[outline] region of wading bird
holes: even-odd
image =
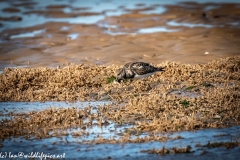
[[[132,62],[125,64],[122,69],[117,70],[116,75],[115,83],[116,82],[120,82],[121,80],[128,79],[139,79],[147,77],[152,75],[157,72],[162,71],[164,71],[163,68],[157,68],[147,63],[143,62]]]

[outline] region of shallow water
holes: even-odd
[[[34,30],[36,31],[28,32],[24,33],[10,36],[10,39],[19,38],[32,37],[36,36],[36,35],[41,33],[45,31],[43,30]]]
[[[170,21],[166,23],[170,26],[182,26],[191,28],[195,27],[199,27],[210,28],[217,27],[215,25],[203,24],[199,24],[189,23],[183,22],[179,23],[174,21]],[[220,26],[221,28],[221,25]]]
[[[166,142],[161,143],[159,142],[135,143],[119,144],[81,144],[82,138],[75,138],[70,135],[68,136],[64,136],[59,138],[55,137],[44,139],[39,140],[31,138],[29,139],[19,138],[15,138],[5,139],[2,143],[3,147],[1,151],[4,152],[12,152],[13,154],[17,154],[20,152],[24,152],[25,155],[31,152],[42,152],[46,154],[65,154],[66,158],[70,158],[83,159],[83,158],[92,159],[106,158],[110,156],[111,158],[118,159],[127,158],[129,159],[141,157],[157,159],[161,158],[168,159],[176,158],[185,159],[206,159],[236,159],[240,156],[239,147],[236,147],[232,149],[227,149],[223,147],[214,148],[198,147],[194,147],[198,143],[205,145],[208,141],[213,142],[226,142],[231,140],[232,136],[234,142],[234,138],[240,130],[239,126],[223,129],[210,129],[193,132],[181,132],[173,134],[175,135],[181,135],[184,139],[173,140],[169,140]],[[168,154],[164,156],[158,155],[153,155],[146,153],[142,153],[141,150],[145,150],[155,148],[160,149],[164,146],[165,148],[178,147],[185,147],[190,144],[192,153],[172,154]],[[225,134],[226,136],[215,137],[219,134]],[[204,155],[200,155],[205,150],[208,152]]]
[[[88,106],[96,106],[101,105],[108,104],[111,102],[107,102],[101,101],[103,102],[98,101],[100,102],[0,102],[0,111],[2,114],[6,114],[10,112],[21,113],[25,113],[33,111],[41,111],[48,108],[53,107],[57,108],[55,109],[62,108],[73,108],[82,109]]]
[[[100,136],[104,139],[118,139],[125,130],[132,127],[132,125],[116,125],[110,122],[110,125],[100,127],[95,125],[92,127],[85,130],[90,134],[83,136],[72,136],[71,133],[81,131],[81,129],[68,129],[64,131],[68,133],[68,135],[59,137],[44,138],[39,140],[32,137],[28,138],[14,137],[8,138],[1,142],[2,147],[1,152],[9,158],[9,156],[19,156],[20,152],[26,155],[31,155],[31,152],[40,154],[43,153],[49,155],[63,155],[67,158],[84,159],[91,159],[108,158],[110,157],[114,159],[129,159],[146,158],[157,159],[161,158],[168,159],[176,158],[181,159],[226,159],[224,158],[235,159],[240,156],[239,147],[236,147],[232,149],[227,149],[223,147],[214,148],[200,147],[196,147],[196,144],[206,145],[208,141],[213,142],[226,142],[235,141],[240,131],[240,126],[234,126],[229,128],[217,129],[209,129],[194,131],[187,131],[171,133],[166,133],[159,134],[157,135],[167,137],[171,138],[165,142],[157,142],[153,141],[142,143],[111,144],[83,144],[82,142],[96,139]],[[99,105],[109,104],[111,102],[77,102],[73,103],[63,102],[43,102],[45,103],[37,102],[0,102],[1,113],[3,114],[11,112],[20,112],[39,111],[50,107],[51,106],[55,106],[55,108],[68,108],[75,107],[81,109],[89,105],[93,106],[92,111],[96,110]],[[153,148],[157,149],[161,149],[163,146],[168,149],[174,147],[186,147],[187,145],[191,146],[191,153],[190,153],[159,155],[154,155],[143,152],[140,150],[148,150]],[[130,136],[130,139],[147,136],[146,132],[145,134],[135,135]],[[181,137],[178,139],[171,139],[175,137]],[[206,154],[201,154],[206,150]],[[6,117],[1,116],[1,119]]]
[[[180,31],[177,29],[173,30],[175,29],[169,29],[165,27],[153,27],[151,28],[143,28],[138,30],[138,33],[147,33],[162,32],[171,32]]]
[[[73,1],[70,3],[66,0],[60,1],[54,0],[56,1],[51,1],[45,0],[41,1],[33,0],[36,4],[29,5],[32,7],[25,7],[19,2],[15,2],[11,4],[17,5],[21,5],[17,8],[21,11],[16,13],[6,12],[1,11],[5,8],[11,7],[10,3],[4,2],[0,2],[0,15],[4,17],[17,16],[22,17],[22,20],[16,22],[2,21],[3,26],[0,27],[0,31],[7,29],[28,27],[37,25],[42,24],[48,22],[67,22],[71,24],[94,24],[103,19],[107,16],[119,16],[123,14],[128,13],[127,10],[142,9],[142,8],[151,7],[153,8],[148,10],[142,11],[139,13],[146,14],[160,14],[167,10],[162,6],[164,5],[175,4],[186,1],[182,0],[176,0],[166,1],[168,0],[161,1],[155,0],[145,1],[141,0],[127,1],[119,1],[115,0],[111,1],[101,1],[97,0],[89,1],[81,2],[83,1]],[[54,5],[66,5],[61,9],[65,13],[76,13],[91,12],[100,13],[97,15],[81,16],[77,16],[65,18],[53,18],[41,15],[34,13],[30,13],[35,10],[45,11],[47,6],[52,6]],[[233,0],[229,1],[223,0],[219,1],[215,0],[215,1],[206,0],[202,1],[199,0],[194,2],[203,3],[212,2],[218,3],[222,3],[226,2],[231,3],[240,3],[238,0]],[[219,7],[211,5],[207,7],[206,6],[205,11]],[[180,23],[176,26],[186,26],[195,27],[193,26],[189,24],[184,23]],[[86,8],[82,10],[74,10],[74,7]],[[206,25],[202,24],[197,24],[205,27],[211,27]],[[150,32],[160,32],[154,29]],[[31,12],[26,15],[25,12]],[[143,5],[136,5],[138,4],[145,4]]]
[[[96,114],[97,112],[97,108],[98,106],[102,106],[106,104],[110,104],[112,102],[99,101],[97,102],[0,102],[0,111],[1,117],[0,115],[0,120],[7,119],[11,119],[16,117],[12,116],[11,117],[11,113],[26,113],[34,111],[40,111],[51,108],[59,109],[60,108],[71,108],[82,109],[92,105],[91,112],[92,113]],[[91,134],[81,139],[84,140],[90,140],[97,137],[100,133],[103,138],[107,138],[112,137],[118,138],[120,137],[116,135],[119,134],[127,128],[132,127],[131,125],[125,125],[121,127],[116,127],[114,123],[110,122],[110,125],[108,125],[100,127],[98,126],[96,121],[91,122],[94,124],[91,128],[87,128],[85,131]],[[71,129],[65,130],[70,134],[73,132],[78,132],[82,130],[83,129],[77,128],[75,129]],[[75,139],[72,136],[73,140]],[[83,121],[87,121],[87,118],[86,120]]]

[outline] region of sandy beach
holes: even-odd
[[[88,8],[80,8],[72,6],[58,5],[50,5],[41,10],[33,10],[23,13],[24,16],[30,15],[34,15],[52,18],[56,22],[48,22],[35,26],[2,30],[1,39],[0,59],[2,68],[10,66],[28,66],[32,67],[41,66],[46,66],[55,67],[58,65],[69,63],[80,64],[115,65],[122,65],[130,61],[144,61],[157,64],[166,61],[172,62],[175,61],[189,64],[206,63],[221,57],[229,57],[239,55],[240,34],[239,30],[240,26],[239,21],[239,4],[218,4],[210,3],[200,4],[192,2],[183,2],[178,5],[164,5],[165,10],[162,14],[150,13],[151,10],[157,10],[160,6],[156,4],[148,6],[144,4],[139,4],[132,9],[128,9],[123,6],[119,6],[117,10],[112,10],[113,13],[121,10],[122,14],[118,16],[104,16],[108,12],[90,12]],[[93,24],[78,24],[63,22],[58,22],[60,18],[70,18],[79,16],[87,19],[99,15],[103,16],[102,19]],[[8,12],[18,14],[16,7],[14,5],[9,8],[4,8],[2,12]],[[69,13],[62,11],[65,7],[70,7],[73,11]],[[28,5],[33,6],[38,4],[20,3],[20,6]],[[18,24],[18,22],[10,22]]]
[[[2,158],[19,158],[19,148],[24,148],[25,159],[38,157],[30,156],[33,151],[36,155],[43,153],[50,155],[58,155],[57,159],[69,158],[84,159],[160,159],[237,159],[239,155],[240,91],[240,4],[232,2],[216,3],[206,1],[202,2],[165,1],[159,2],[153,0],[145,3],[140,0],[135,2],[119,1],[101,1],[95,0],[91,2],[60,0],[39,2],[35,0],[12,1],[0,1],[0,122],[0,146]],[[131,61],[141,61],[150,63],[156,67],[163,67],[165,70],[142,80],[125,80],[120,83],[113,83],[116,70]]]

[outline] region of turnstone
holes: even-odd
[[[144,78],[150,76],[159,71],[163,71],[163,68],[157,68],[147,63],[143,62],[131,62],[124,65],[123,68],[119,69],[116,73],[116,77],[115,81],[118,82],[119,82],[124,79],[139,79]]]

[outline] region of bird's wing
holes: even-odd
[[[155,72],[159,70],[153,66],[150,65],[150,64],[142,62],[134,62],[136,63],[132,63],[131,68],[131,69],[135,74],[142,75]]]

